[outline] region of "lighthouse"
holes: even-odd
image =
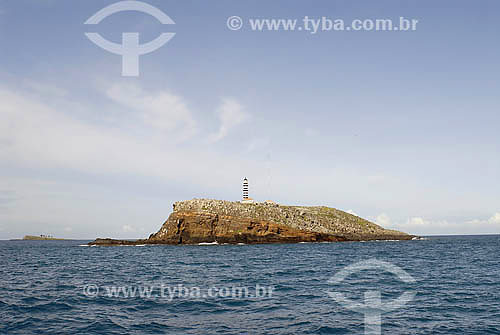
[[[244,178],[243,183],[243,200],[248,200],[248,179],[246,178]]]
[[[243,183],[243,194],[242,203],[252,203],[254,202],[252,198],[249,197],[249,192],[248,179],[246,178],[244,178]]]

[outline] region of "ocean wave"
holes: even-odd
[[[197,244],[203,246],[215,245],[219,245],[220,244],[216,241],[212,242],[202,242]]]

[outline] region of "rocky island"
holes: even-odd
[[[398,231],[385,229],[369,221],[337,209],[321,206],[308,207],[304,206],[288,206],[276,204],[272,202],[256,203],[247,203],[205,199],[194,199],[174,203],[173,211],[157,233],[152,234],[146,239],[132,241],[128,240],[116,240],[108,238],[99,238],[88,244],[105,246],[120,245],[166,244],[189,244],[226,243],[230,244],[320,242],[361,241],[378,240],[411,240],[414,236]]]
[[[50,235],[41,235],[37,236],[33,235],[26,235],[21,239],[24,240],[44,240],[42,241],[49,240],[65,240],[61,238],[56,238]]]

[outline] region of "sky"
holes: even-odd
[[[157,231],[171,212],[173,202],[195,198],[240,200],[243,177],[249,178],[250,196],[258,201],[271,200],[288,205],[324,205],[348,211],[386,227],[420,235],[500,233],[499,125],[500,51],[500,3],[496,1],[346,1],[234,1],[144,0],[168,15],[176,24],[163,25],[149,14],[133,11],[114,13],[93,26],[83,24],[99,10],[118,1],[96,0],[0,0],[0,239],[19,238],[26,234],[47,234],[67,238],[92,239],[98,237],[141,238]],[[249,25],[250,18],[301,19],[305,17],[351,20],[355,19],[418,18],[416,31],[253,31]],[[139,57],[139,77],[122,76],[122,57],[98,47],[84,35],[94,31],[111,41],[121,44],[122,32],[139,32],[140,43],[150,42],[166,31],[176,35],[160,49]],[[242,17],[243,27],[239,30],[228,29],[227,21],[230,16]]]

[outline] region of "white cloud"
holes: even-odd
[[[376,218],[375,223],[385,228],[390,229],[394,229],[402,231],[407,233],[421,235],[425,235],[437,231],[441,232],[441,230],[450,225],[445,221],[428,221],[421,217],[410,217],[404,221],[393,221],[387,214],[383,213]]]
[[[136,230],[133,226],[126,224],[128,225],[123,225],[122,228],[123,232],[136,232]]]
[[[500,224],[500,213],[496,212],[493,216],[488,219],[476,219],[468,221],[465,223],[477,226],[483,225],[481,226],[488,226],[498,224]]]
[[[44,82],[44,83],[37,82],[35,81],[27,80],[25,84],[35,92],[41,95],[46,96],[64,97],[68,94],[67,90]]]
[[[376,219],[375,218],[375,223],[385,228],[391,227],[392,223],[391,219],[390,218],[387,214],[383,213],[379,215],[378,215]]]
[[[243,171],[259,171],[259,164],[253,161],[217,152],[213,149],[205,146],[186,144],[182,146],[174,145],[178,131],[161,138],[155,135],[153,125],[145,124],[141,126],[141,134],[129,132],[130,128],[137,126],[130,118],[124,117],[120,127],[110,126],[106,123],[92,122],[73,117],[67,110],[54,108],[46,102],[42,102],[38,97],[16,92],[0,87],[0,161],[10,164],[15,167],[28,167],[32,169],[63,169],[68,171],[105,176],[138,176],[150,178],[158,178],[163,182],[183,183],[202,192],[212,190],[219,192],[233,190],[234,186],[224,181],[239,179]],[[118,99],[126,99],[115,86],[113,95]],[[62,97],[55,105],[63,105],[68,98]],[[207,169],[206,166],[224,166],[226,169]],[[86,104],[77,106],[83,110],[90,109]],[[140,96],[140,93],[131,93],[131,96]],[[107,117],[103,111],[103,118]]]
[[[183,98],[166,91],[154,92],[147,92],[135,85],[121,85],[115,84],[108,89],[106,93],[109,98],[127,108],[129,108],[137,112],[139,117],[147,126],[166,132],[171,132],[175,130],[178,133],[182,134],[183,139],[187,139],[196,133],[196,124],[192,114]]]
[[[64,230],[66,232],[72,232],[73,230],[73,228],[71,227],[65,227]]]
[[[498,212],[494,214],[488,221],[489,223],[494,224],[500,224],[500,212],[499,214]]]
[[[457,221],[438,220],[426,219],[422,217],[410,217],[404,221],[403,220],[394,222],[386,214],[382,214],[378,216],[375,222],[385,228],[394,229],[417,235],[430,235],[435,234],[439,235],[458,234],[482,234],[499,233],[500,225],[500,213],[496,213],[491,218],[480,220],[480,219]]]
[[[406,225],[417,226],[429,225],[430,224],[429,222],[424,220],[423,218],[419,217],[412,217],[410,218],[409,218],[406,224]]]
[[[234,99],[230,98],[224,98],[222,103],[219,107],[216,112],[220,122],[219,130],[215,133],[209,136],[210,141],[215,142],[220,140],[227,136],[230,130],[235,127],[242,123],[248,119],[249,115],[243,111],[243,106],[238,102]]]
[[[28,97],[0,90],[0,139],[0,157],[6,161],[13,161],[21,165],[51,167],[67,167],[83,169],[100,164],[91,163],[97,161],[104,165],[118,148],[127,148],[132,149],[137,146],[134,142],[122,136],[115,130],[106,129],[75,120],[64,114],[54,110],[46,105]]]

